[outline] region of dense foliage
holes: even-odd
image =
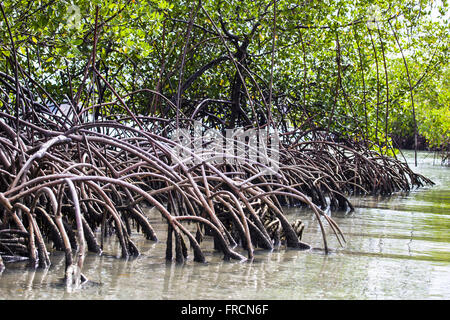
[[[449,33],[447,1],[232,1],[141,1],[135,0],[91,1],[4,1],[2,5],[4,13],[0,26],[0,69],[3,75],[14,76],[15,58],[18,64],[17,76],[22,83],[40,83],[40,90],[33,93],[44,106],[68,102],[80,109],[92,107],[96,118],[124,111],[121,104],[100,105],[123,96],[137,114],[171,117],[194,114],[193,108],[201,101],[207,99],[195,115],[214,125],[229,127],[274,121],[285,126],[324,127],[342,134],[368,138],[385,151],[390,135],[414,137],[416,125],[418,133],[427,139],[431,147],[446,147],[449,137],[449,106],[448,79]],[[0,103],[5,106],[15,98],[12,90],[0,92]],[[94,59],[98,73],[86,79],[90,59]],[[181,109],[177,112],[165,98]]]

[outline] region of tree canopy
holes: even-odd
[[[448,83],[449,31],[448,1],[232,1],[146,1],[130,0],[102,1],[2,1],[0,77],[17,77],[30,88],[42,105],[70,103],[80,110],[91,107],[96,118],[125,111],[121,103],[108,103],[121,97],[139,114],[165,117],[196,116],[214,125],[225,127],[260,124],[270,121],[285,127],[326,128],[344,135],[351,135],[370,140],[387,152],[391,135],[413,137],[416,128],[433,148],[449,145],[449,88]],[[12,92],[2,91],[0,95],[2,105],[13,99]],[[87,76],[93,67],[97,70],[93,76]]]

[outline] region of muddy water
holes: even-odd
[[[60,253],[52,253],[52,265],[49,270],[28,271],[24,264],[9,264],[0,277],[0,299],[259,299],[450,299],[450,169],[433,165],[433,154],[420,152],[418,171],[436,181],[436,186],[417,190],[410,193],[387,198],[375,197],[352,198],[357,210],[351,214],[331,214],[346,236],[347,243],[341,248],[331,234],[328,243],[333,250],[331,254],[325,255],[322,250],[301,251],[281,249],[270,252],[257,250],[254,262],[224,262],[221,255],[214,252],[211,243],[202,243],[209,263],[205,264],[194,263],[191,259],[183,265],[167,264],[164,259],[164,232],[159,233],[160,243],[146,241],[142,235],[134,235],[134,239],[141,252],[140,257],[126,261],[118,258],[120,251],[117,241],[109,242],[102,256],[90,254],[86,258],[83,273],[92,281],[82,289],[71,291],[65,289],[62,283],[64,268],[64,256]],[[320,230],[310,211],[295,209],[288,209],[289,219],[301,218],[308,227],[303,239],[318,248],[322,247]],[[155,229],[165,229],[161,219],[155,217],[152,222]]]

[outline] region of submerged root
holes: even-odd
[[[256,249],[271,250],[279,246],[307,250],[311,246],[301,241],[305,228],[301,220],[290,222],[283,212],[283,206],[304,206],[312,209],[322,233],[324,250],[328,251],[326,225],[342,245],[345,241],[343,233],[325,210],[354,210],[347,196],[357,194],[390,194],[433,182],[412,172],[406,164],[371,151],[362,144],[329,140],[326,132],[299,140],[295,133],[284,135],[280,145],[279,171],[275,174],[263,172],[265,165],[257,161],[214,163],[195,153],[189,155],[195,163],[187,166],[185,160],[173,156],[175,149],[184,147],[167,137],[176,129],[168,119],[146,118],[144,130],[125,125],[121,119],[98,122],[75,123],[68,129],[49,114],[36,116],[34,120],[19,120],[5,112],[0,112],[0,172],[0,271],[4,268],[3,257],[15,257],[28,260],[31,267],[47,268],[50,264],[49,254],[45,244],[51,242],[56,250],[64,251],[66,258],[66,285],[77,287],[87,280],[81,272],[86,251],[101,255],[105,238],[114,235],[118,238],[123,259],[139,255],[139,250],[131,239],[131,231],[136,230],[152,241],[158,241],[157,233],[141,207],[145,204],[154,207],[167,224],[166,260],[185,263],[192,249],[194,262],[205,262],[206,258],[201,247],[202,241],[208,237],[214,241],[216,249],[223,254],[224,259],[251,260]],[[237,251],[236,246],[248,252],[246,257]],[[163,129],[156,129],[161,122],[167,123]]]

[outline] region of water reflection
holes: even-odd
[[[214,252],[211,242],[202,244],[208,263],[200,264],[192,261],[191,256],[185,264],[166,263],[164,258],[165,248],[165,225],[156,218],[151,222],[159,232],[160,242],[147,241],[142,235],[131,235],[141,252],[141,257],[125,260],[117,258],[120,253],[119,244],[113,239],[105,243],[104,255],[89,254],[85,260],[83,272],[91,281],[83,289],[68,292],[63,285],[64,267],[64,254],[56,252],[51,255],[52,264],[49,269],[32,271],[26,269],[26,263],[11,264],[0,276],[0,299],[333,299],[450,299],[450,293],[450,173],[449,168],[433,166],[429,156],[421,154],[422,161],[416,170],[434,180],[437,184],[432,188],[421,189],[393,197],[372,197],[352,198],[356,211],[350,214],[336,213],[331,214],[344,232],[347,242],[342,248],[329,230],[329,245],[334,250],[327,256],[322,250],[300,251],[281,248],[273,251],[255,251],[255,260],[248,262],[222,261],[222,255]],[[306,226],[305,241],[320,249],[323,245],[319,225],[310,211],[296,209],[285,210],[291,219],[301,218]]]

